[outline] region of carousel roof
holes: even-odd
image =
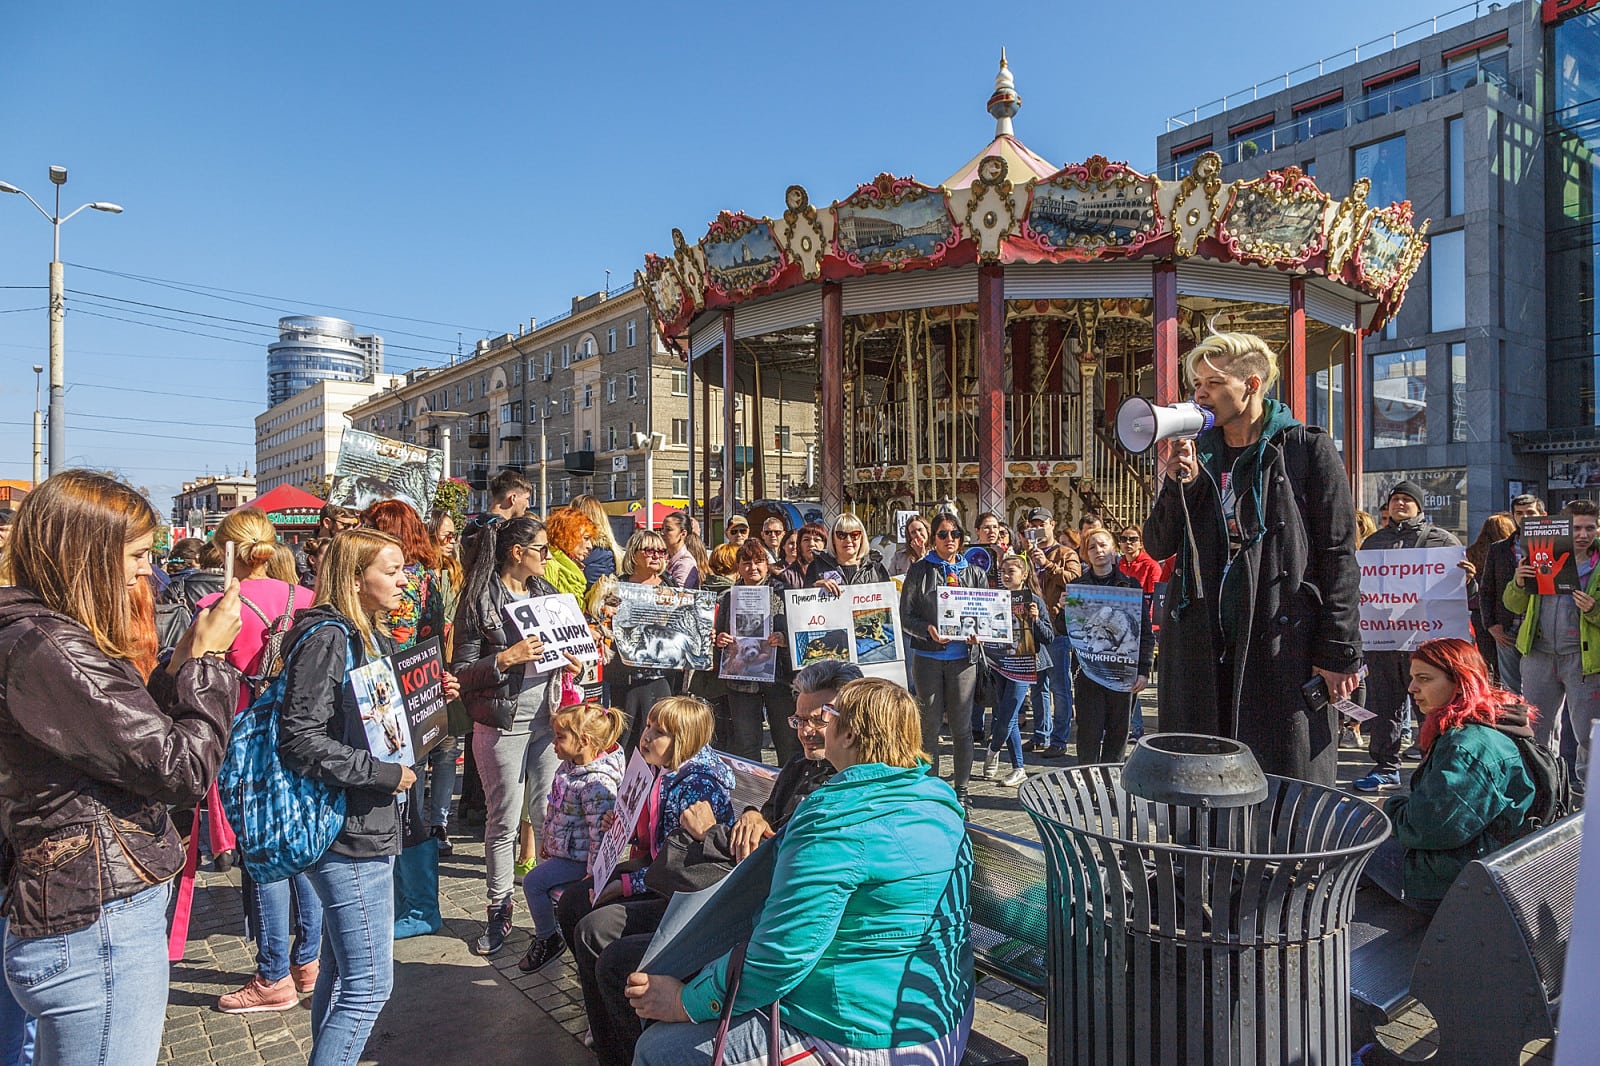
[[[258,508],[269,513],[287,511],[293,509],[317,511],[324,506],[324,501],[305,491],[286,483],[275,488],[244,505]]]
[[[1032,297],[1128,296],[1127,263],[1176,262],[1185,291],[1250,302],[1288,303],[1288,277],[1306,277],[1307,300],[1322,300],[1328,324],[1376,330],[1396,312],[1427,248],[1427,221],[1415,225],[1409,201],[1377,207],[1366,202],[1371,182],[1360,178],[1344,199],[1335,199],[1294,166],[1253,179],[1226,183],[1217,153],[1200,154],[1187,176],[1168,182],[1099,156],[1057,168],[1020,143],[1011,124],[1022,103],[1004,54],[987,109],[996,121],[996,136],[980,153],[937,187],[886,172],[825,208],[812,205],[806,188],[791,185],[780,216],[760,217],[723,210],[694,244],[674,228],[672,255],[649,255],[637,278],[663,335],[697,354],[721,340],[720,311],[737,310],[736,337],[816,322],[815,283],[843,281],[847,291],[875,275],[897,275],[909,293],[918,287],[909,274],[986,264],[1063,266],[1049,278],[1029,274]],[[778,295],[797,306],[777,313],[772,307]],[[1114,282],[1100,294],[1093,279],[1101,273]]]

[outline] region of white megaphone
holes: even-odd
[[[1193,438],[1214,426],[1214,413],[1191,402],[1182,402],[1169,406],[1159,406],[1142,397],[1134,396],[1125,400],[1118,409],[1116,421],[1117,438],[1122,447],[1133,453],[1145,453],[1159,441],[1177,438]]]

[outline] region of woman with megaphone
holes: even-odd
[[[1147,549],[1155,559],[1176,556],[1161,632],[1158,702],[1162,731],[1231,736],[1249,745],[1266,772],[1333,786],[1337,768],[1338,717],[1328,700],[1308,700],[1301,687],[1320,677],[1332,701],[1349,695],[1356,687],[1361,658],[1354,510],[1346,470],[1326,431],[1296,421],[1286,405],[1266,395],[1279,375],[1276,355],[1260,337],[1243,333],[1217,333],[1199,343],[1184,360],[1197,407],[1209,413],[1214,424],[1200,431],[1189,419],[1167,419],[1163,482],[1143,531]]]

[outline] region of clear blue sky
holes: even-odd
[[[122,203],[122,216],[85,212],[65,226],[68,461],[123,471],[164,509],[185,477],[253,465],[253,416],[265,407],[265,349],[280,313],[338,314],[386,336],[389,370],[445,361],[456,346],[565,309],[571,296],[629,279],[647,251],[669,250],[673,225],[695,240],[720,208],[778,213],[787,184],[801,182],[819,204],[843,197],[884,169],[939,182],[987,142],[994,125],[983,109],[1004,43],[1024,102],[1016,133],[1046,159],[1067,162],[1098,152],[1148,168],[1166,116],[1444,11],[1449,2],[1351,0],[1329,7],[1172,3],[925,4],[480,3],[12,4],[0,40],[0,175],[49,205],[48,164],[69,166],[63,210],[94,199]],[[34,364],[46,362],[45,292],[51,228],[21,197],[0,197],[0,463],[0,477],[29,477]],[[84,267],[253,293],[236,304]]]

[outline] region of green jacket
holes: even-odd
[[[765,1007],[781,997],[783,1021],[804,1033],[854,1048],[881,1049],[926,1043],[955,1031],[974,994],[973,956],[969,940],[969,892],[973,861],[960,805],[950,786],[927,773],[926,763],[908,769],[874,763],[849,766],[802,802],[778,841],[771,891],[750,941],[734,1011],[738,1014]],[[727,991],[727,956],[708,966],[683,989],[682,1002],[691,1019],[700,1023],[718,1018]]]
[[[1583,674],[1600,673],[1600,564],[1591,571],[1585,591],[1598,602],[1590,611],[1580,614],[1579,628],[1582,669]],[[1541,613],[1534,601],[1539,595],[1511,580],[1503,591],[1502,600],[1507,609],[1522,616],[1517,638],[1517,648],[1520,654],[1527,655],[1531,651],[1538,632]]]
[[[1422,900],[1441,900],[1464,866],[1513,842],[1531,809],[1535,788],[1513,739],[1491,726],[1473,723],[1441,733],[1412,777],[1410,795],[1388,798],[1383,807],[1393,823],[1396,842],[1405,847],[1404,890],[1407,897]]]
[[[551,553],[546,563],[544,576],[559,592],[570,593],[578,600],[581,609],[584,605],[588,584],[581,568],[559,549],[552,548]]]

